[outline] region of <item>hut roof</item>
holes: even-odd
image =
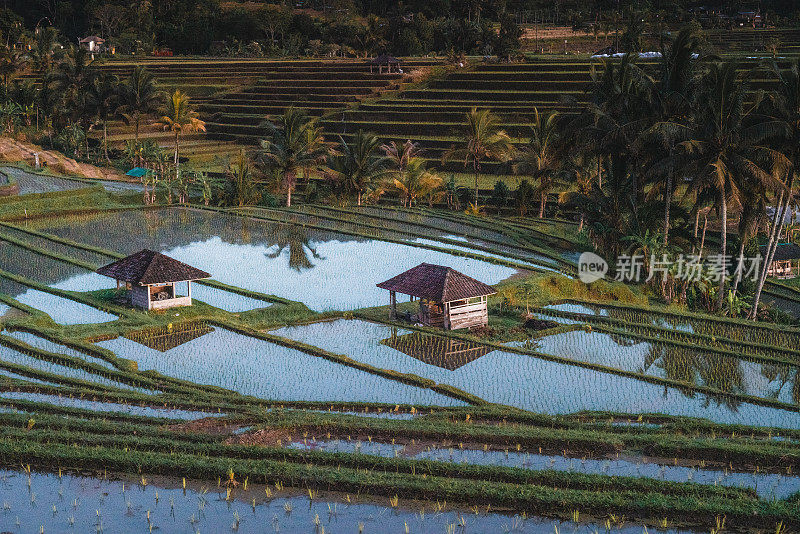
[[[102,38],[98,36],[93,35],[82,39],[80,41],[81,44],[86,44],[90,42],[103,43],[106,41]]]
[[[211,274],[154,251],[145,249],[127,257],[97,269],[97,273],[119,280],[131,283],[144,285],[188,281],[209,278]]]
[[[369,61],[369,63],[376,65],[395,64],[399,64],[400,62],[396,57],[386,54],[381,54],[374,58]]]
[[[492,287],[445,266],[423,263],[415,267],[377,285],[380,288],[434,301],[441,302],[448,302],[470,298],[495,294],[496,290]]]
[[[793,243],[779,243],[775,251],[773,261],[795,260],[800,259],[800,246]],[[763,244],[760,248],[763,257],[765,252],[765,247]]]

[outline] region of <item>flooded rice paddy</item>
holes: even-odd
[[[4,293],[14,298],[20,303],[34,308],[47,314],[58,324],[65,325],[102,323],[117,320],[116,316],[70,299],[28,287],[4,278],[0,277],[0,293]]]
[[[682,381],[715,388],[725,392],[776,400],[791,404],[800,404],[800,371],[797,366],[772,363],[757,363],[722,354],[663,343],[647,342],[628,336],[591,331],[576,330],[543,337],[536,342],[536,349],[540,352],[656,377]]]
[[[509,267],[417,247],[323,231],[309,230],[301,226],[272,223],[230,215],[189,209],[155,209],[52,218],[32,222],[35,228],[80,242],[128,253],[147,248],[154,249],[209,272],[219,281],[239,287],[300,301],[316,310],[349,309],[387,304],[388,295],[374,285],[423,262],[443,264],[493,285],[517,272]]]
[[[358,320],[338,320],[280,329],[272,333],[326,349],[378,367],[417,375],[457,387],[488,401],[548,414],[568,414],[583,410],[631,413],[657,413],[701,417],[723,423],[751,424],[795,428],[800,424],[800,414],[794,411],[779,409],[652,383],[639,379],[505,351],[491,349],[481,345],[471,345]],[[759,382],[759,371],[740,361],[739,374],[762,386],[760,391],[768,392],[771,381],[764,378]],[[645,364],[648,353],[643,348],[622,352],[629,359],[622,362],[634,369]],[[587,357],[591,362],[595,351],[588,351]],[[723,378],[731,371],[723,368]],[[561,348],[553,353],[560,355]],[[579,350],[571,345],[573,352]]]
[[[20,400],[45,404],[49,404],[61,407],[84,409],[99,412],[111,412],[139,416],[183,420],[191,420],[224,415],[219,413],[153,407],[119,403],[90,400],[58,395],[53,395],[29,392],[7,392],[0,392],[0,398],[8,400]]]
[[[267,532],[306,532],[318,534],[399,534],[407,532],[418,534],[462,534],[483,532],[533,534],[573,534],[603,530],[602,526],[534,517],[478,512],[449,508],[438,510],[430,503],[401,502],[397,508],[390,507],[388,502],[357,500],[334,494],[321,495],[312,500],[298,491],[267,492],[265,487],[252,484],[248,490],[236,489],[228,499],[225,489],[188,482],[184,490],[181,481],[159,477],[145,480],[109,477],[97,478],[75,474],[34,472],[30,474],[12,470],[1,470],[0,475],[0,493],[3,507],[0,513],[0,530],[20,534],[98,532],[161,532],[173,534],[216,533],[236,531],[243,534],[261,534]],[[627,521],[622,527],[612,529],[620,534],[643,534],[642,526]],[[675,534],[677,530],[663,530],[663,534]]]
[[[53,353],[63,354],[84,360],[99,365],[110,368],[114,368],[113,365],[105,360],[91,356],[83,352],[49,340],[29,332],[21,331],[11,331],[5,330],[2,335],[16,339],[36,348]]]
[[[152,391],[123,384],[116,381],[82,369],[67,366],[33,357],[5,346],[0,345],[0,366],[6,362],[13,364],[25,366],[42,373],[51,373],[57,376],[81,380],[104,386],[112,386],[117,388],[137,391],[145,393],[152,393]]]
[[[551,317],[545,317],[551,320],[566,322],[581,322],[582,316],[602,316],[628,323],[659,327],[677,331],[726,338],[731,340],[794,349],[800,344],[800,329],[776,326],[762,323],[743,323],[732,320],[714,320],[686,315],[680,316],[674,314],[651,312],[620,307],[573,303],[568,302],[546,306],[542,309],[566,312],[574,315],[571,319]]]
[[[16,167],[0,167],[0,172],[4,173],[16,181],[19,188],[19,195],[35,193],[44,193],[84,188],[90,186],[86,182],[64,178],[32,173]]]
[[[80,292],[94,291],[116,287],[116,282],[112,279],[88,270],[26,249],[0,240],[0,267],[11,272],[50,286],[57,289]],[[268,302],[200,284],[194,284],[192,288],[193,298],[211,304],[228,312],[242,312],[270,306]],[[105,265],[113,260],[107,257],[98,258],[96,253],[89,253],[94,259],[81,258],[86,251],[60,244],[41,238],[35,238],[39,240],[36,246],[99,265]],[[18,231],[15,236],[30,242],[29,235]]]
[[[136,361],[140,371],[155,370],[163,374],[201,384],[218,386],[244,394],[267,399],[293,401],[338,401],[396,403],[419,405],[457,405],[462,403],[432,391],[405,384],[289,348],[219,328],[213,330],[174,347],[151,348],[145,344],[122,337],[97,343],[122,357]]]
[[[90,187],[96,184],[101,184],[107,191],[118,193],[141,191],[143,185],[132,182],[126,182],[107,180],[71,179],[67,177],[59,177],[27,171],[17,167],[0,167],[0,172],[4,173],[16,181],[20,189],[19,194],[45,193],[78,189]]]
[[[703,484],[750,488],[754,489],[761,496],[781,499],[800,491],[800,477],[766,473],[744,473],[721,470],[649,463],[641,460],[572,458],[556,455],[548,455],[511,451],[462,449],[453,447],[437,447],[407,444],[394,444],[371,441],[359,441],[338,439],[330,440],[306,439],[288,444],[289,448],[374,455],[388,458],[397,457],[461,464],[514,467],[538,471],[554,470],[567,472],[656,479],[677,482],[691,482]]]

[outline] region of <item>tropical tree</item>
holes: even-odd
[[[467,124],[464,130],[465,145],[461,147],[452,147],[444,153],[442,160],[463,160],[465,168],[472,167],[474,174],[474,195],[475,205],[478,206],[479,178],[482,162],[487,159],[491,159],[504,162],[509,160],[513,152],[513,145],[509,136],[501,127],[501,119],[487,109],[479,110],[473,107],[466,115]]]
[[[260,196],[257,184],[255,180],[252,165],[244,150],[241,150],[231,162],[226,172],[228,178],[232,186],[234,198],[233,201],[238,207],[242,207],[256,204]],[[204,192],[204,202],[207,196]]]
[[[430,197],[441,189],[443,185],[443,179],[438,175],[426,169],[425,160],[419,157],[411,158],[401,173],[392,173],[392,187],[398,191],[402,200],[404,206],[410,207],[423,198]]]
[[[134,124],[134,139],[138,144],[139,138],[140,126],[142,118],[155,113],[163,106],[164,94],[156,88],[155,79],[149,71],[143,66],[139,65],[135,67],[129,78],[122,84],[120,100],[122,115],[127,124]]]
[[[327,151],[324,147],[321,130],[316,125],[316,121],[303,112],[291,106],[273,122],[267,121],[260,125],[266,129],[266,139],[261,141],[261,151],[259,155],[259,163],[269,172],[274,174],[278,179],[282,187],[287,193],[287,207],[291,206],[292,193],[296,185],[299,170],[312,168],[321,164],[327,155]]]
[[[693,178],[689,186],[689,193],[707,189],[717,197],[717,206],[720,216],[720,258],[727,256],[727,233],[729,208],[740,205],[742,184],[749,182],[762,184],[768,188],[780,188],[780,182],[771,171],[786,159],[783,155],[763,144],[757,144],[756,140],[743,126],[749,112],[746,102],[747,87],[739,77],[735,62],[713,62],[703,80],[703,90],[696,95],[693,108],[694,116],[689,139],[680,143],[678,147],[686,159],[685,173]],[[716,304],[718,309],[722,309],[727,272],[720,272]]]
[[[165,130],[169,130],[173,132],[175,136],[174,159],[175,171],[177,180],[179,171],[179,144],[180,136],[184,133],[189,133],[199,131],[205,131],[205,122],[199,119],[197,113],[192,105],[189,97],[179,90],[176,90],[167,101],[167,105],[163,115],[158,122]]]
[[[51,71],[62,52],[63,48],[58,41],[58,30],[53,26],[37,28],[31,50],[29,54],[32,68],[37,72],[45,75]]]
[[[402,173],[408,164],[410,160],[421,155],[421,150],[418,143],[413,142],[407,139],[403,144],[398,141],[392,141],[389,143],[381,145],[380,149],[384,152],[389,169],[394,172]]]
[[[649,92],[651,99],[649,107],[652,123],[643,133],[641,141],[644,146],[643,150],[654,156],[649,158],[652,163],[647,172],[648,176],[655,179],[651,184],[649,195],[662,194],[664,214],[663,234],[664,246],[668,246],[673,196],[677,185],[674,177],[676,166],[680,166],[676,152],[677,143],[686,138],[689,131],[689,127],[692,96],[698,88],[703,70],[704,61],[699,56],[699,36],[692,27],[688,26],[680,30],[675,39],[668,43],[662,41],[659,69],[659,78],[655,80]]]
[[[547,196],[553,189],[562,161],[562,147],[558,112],[551,111],[540,114],[538,108],[534,107],[534,116],[530,126],[530,141],[517,154],[513,169],[518,174],[528,175],[538,182],[537,193],[540,197],[539,218],[544,218]]]
[[[95,119],[95,124],[102,124],[103,132],[103,148],[105,159],[109,161],[107,137],[107,122],[117,115],[119,110],[119,81],[117,76],[111,74],[103,73],[94,78],[88,94],[88,105]]]
[[[388,175],[390,171],[387,167],[389,160],[380,154],[380,140],[376,135],[359,129],[354,136],[351,143],[347,143],[340,135],[340,141],[335,154],[330,159],[329,166],[333,174],[333,179],[342,184],[347,191],[356,195],[357,199],[357,205],[361,206],[364,195],[379,188],[381,184],[381,180]]]
[[[50,74],[45,79],[45,85],[52,88],[53,99],[54,103],[53,108],[55,116],[60,118],[60,125],[78,122],[85,126],[88,122],[87,117],[91,116],[87,112],[89,90],[93,83],[95,74],[88,67],[88,58],[86,49],[79,47],[71,47],[67,52],[64,58]]]
[[[774,256],[790,203],[795,202],[795,190],[797,173],[800,166],[800,60],[796,60],[786,69],[782,69],[774,61],[771,66],[772,73],[778,80],[775,90],[769,93],[763,120],[755,126],[755,136],[760,140],[770,141],[780,147],[787,158],[782,187],[777,188],[772,223],[768,228],[768,239],[754,295],[750,318],[756,319],[758,311],[758,307],[768,268]]]
[[[2,78],[3,86],[5,94],[8,94],[12,78],[20,72],[25,66],[28,60],[24,53],[20,50],[11,46],[7,45],[0,47],[0,78]]]
[[[15,102],[11,101],[7,101],[4,103],[0,104],[0,127],[3,135],[10,135],[14,133],[19,125],[22,112],[22,108]]]

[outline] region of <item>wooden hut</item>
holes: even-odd
[[[767,275],[773,277],[784,279],[797,277],[800,270],[800,246],[793,243],[779,243],[776,248],[772,263],[768,266]],[[765,246],[761,245],[760,250],[762,258],[765,256]]]
[[[375,58],[374,58],[369,61],[370,69],[370,73],[373,73],[373,69],[377,66],[379,74],[383,74],[385,67],[387,75],[393,72],[391,71],[399,72],[400,70],[399,66],[401,62],[396,58],[386,54],[381,54]]]
[[[103,51],[102,50],[106,40],[96,35],[92,35],[85,38],[79,40],[79,45],[87,50],[92,53]]]
[[[497,293],[492,287],[445,266],[423,263],[411,269],[377,285],[377,286],[390,292],[390,315],[393,320],[397,317],[396,294],[401,293],[419,299],[420,303],[417,321],[423,325],[443,328],[449,330],[488,325],[487,296]]]
[[[122,281],[130,291],[130,304],[148,310],[166,309],[178,306],[188,306],[192,304],[191,293],[191,282],[201,279],[209,278],[210,274],[157,252],[146,249],[98,269],[96,273],[116,279],[118,289]],[[187,295],[179,295],[175,286],[181,283],[187,283]]]

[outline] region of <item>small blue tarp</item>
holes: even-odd
[[[147,169],[140,167],[135,167],[126,173],[127,176],[136,177],[136,178],[140,178],[144,176],[149,172]]]

